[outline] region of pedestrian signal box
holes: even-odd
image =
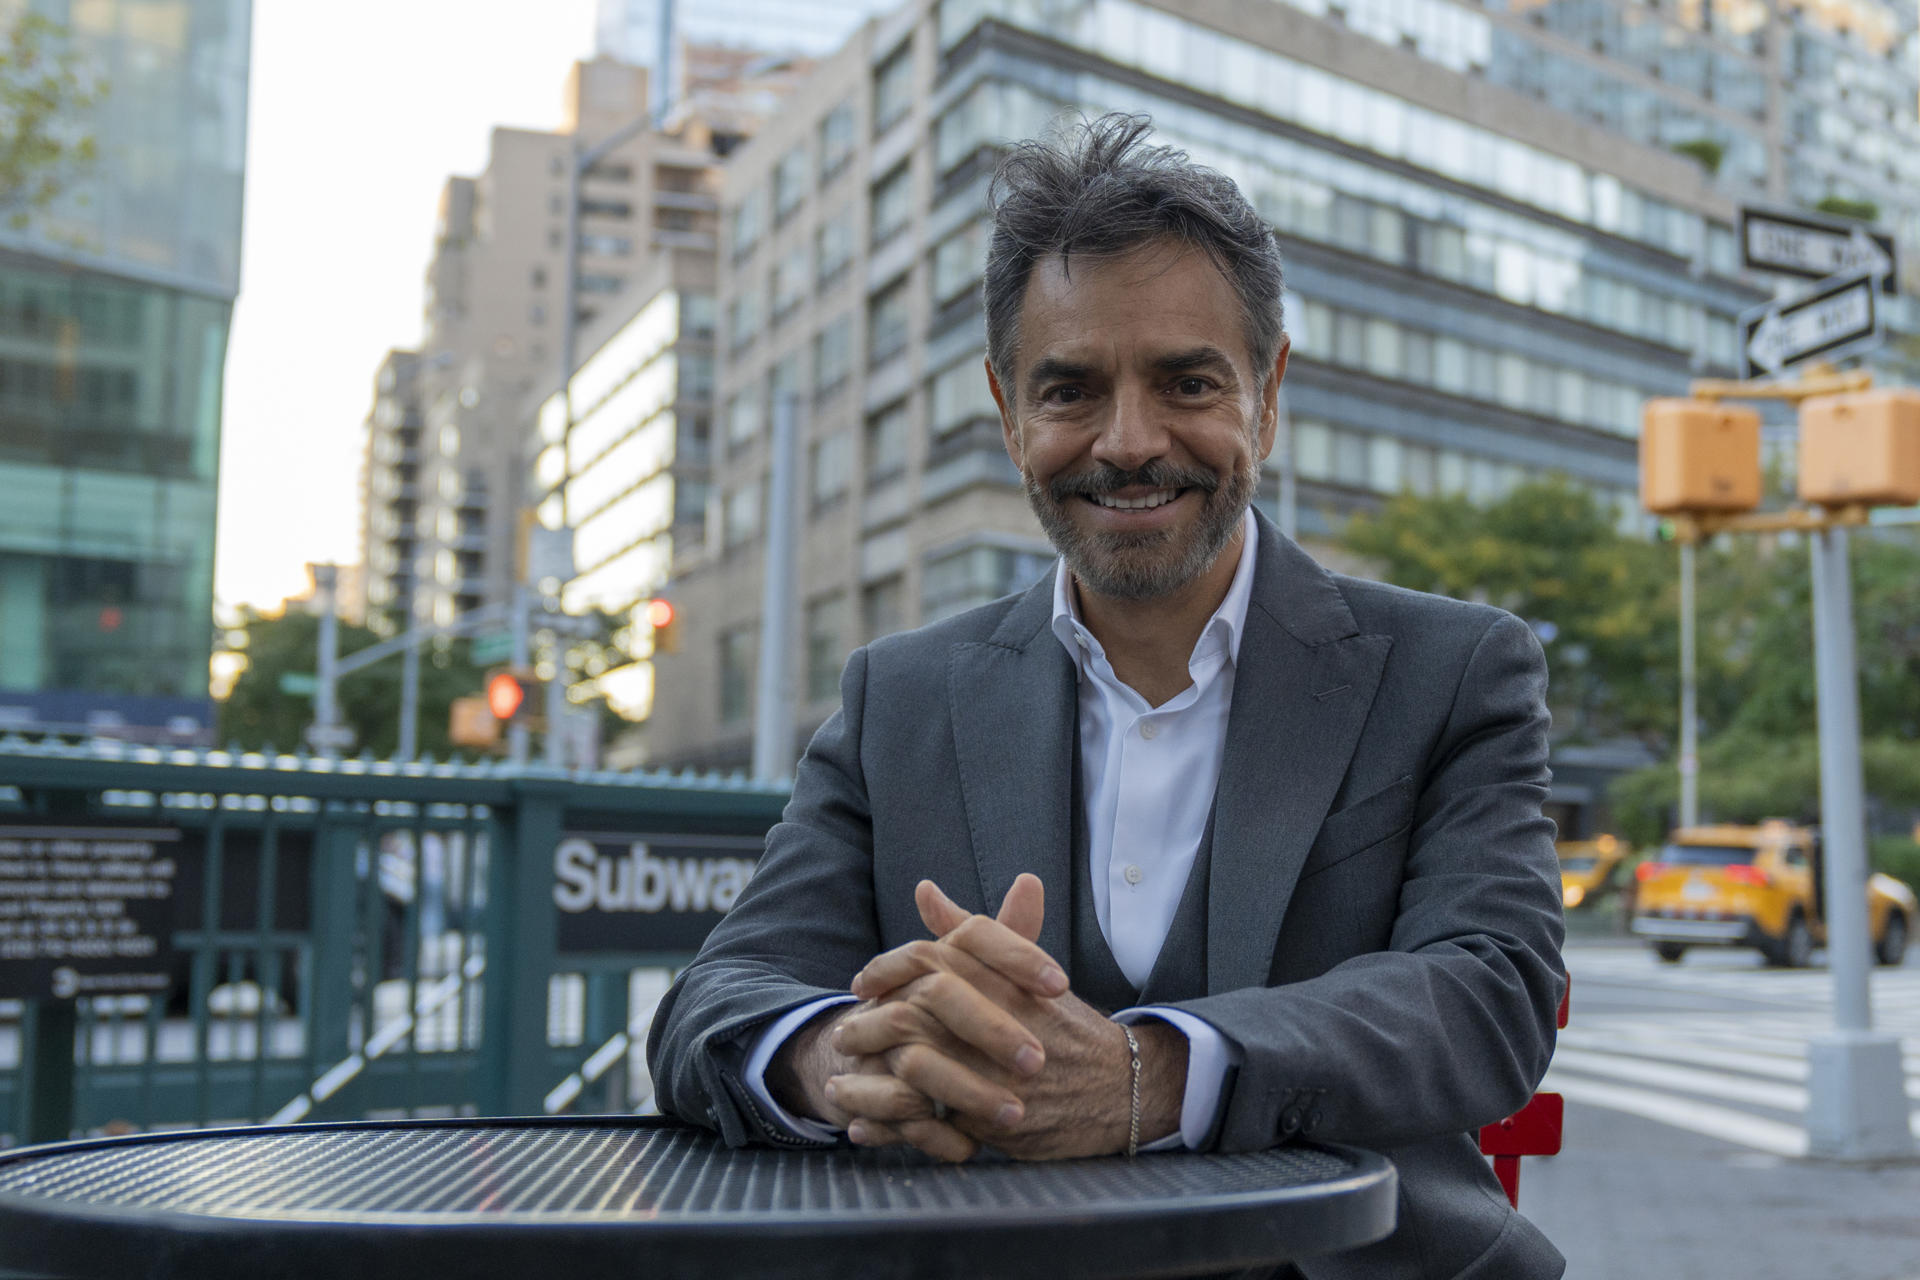
[[[1829,507],[1853,505],[1912,505],[1920,502],[1920,391],[1903,387],[1807,398],[1800,407],[1798,488],[1802,500]]]
[[[677,652],[679,648],[679,610],[670,600],[657,597],[649,600],[644,607],[644,616],[652,630],[653,652],[657,654]]]
[[[1666,398],[1650,400],[1644,408],[1640,455],[1642,505],[1648,511],[1664,515],[1743,512],[1758,506],[1761,499],[1760,418],[1756,411],[1703,400]]]
[[[502,722],[512,721],[529,707],[534,685],[532,678],[524,673],[500,670],[489,677],[485,689],[486,705],[495,719]]]
[[[487,749],[497,746],[500,740],[499,721],[493,714],[487,699],[483,694],[455,698],[451,706],[449,733],[450,741],[457,746]]]

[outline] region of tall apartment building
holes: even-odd
[[[805,411],[801,609],[791,660],[803,733],[833,709],[844,654],[877,634],[939,618],[1028,585],[1052,559],[1005,454],[984,378],[979,283],[987,231],[985,188],[1002,145],[1082,113],[1149,112],[1160,139],[1231,175],[1278,231],[1288,270],[1287,324],[1295,349],[1284,391],[1293,429],[1302,536],[1323,539],[1343,513],[1406,489],[1492,498],[1528,476],[1561,472],[1633,512],[1639,405],[1704,373],[1732,373],[1738,357],[1735,316],[1763,294],[1740,276],[1733,201],[1696,160],[1542,108],[1538,101],[1449,60],[1452,5],[1427,5],[1434,27],[1388,47],[1327,11],[1195,0],[948,0],[917,3],[865,27],[726,168],[720,272],[721,365],[708,540],[674,558],[682,651],[662,657],[649,745],[657,762],[731,766],[748,759],[771,398],[797,392]],[[1256,501],[1272,512],[1277,480],[1269,473]]]
[[[17,225],[0,221],[0,494],[0,725],[175,741],[206,740],[213,730],[209,687],[215,506],[226,342],[239,281],[251,9],[248,0],[102,1],[52,7],[83,67],[105,90],[80,124],[96,139],[98,158],[55,203]],[[27,6],[5,6],[9,25]]]
[[[410,445],[397,434],[385,446],[394,467],[382,492],[370,467],[364,531],[369,603],[394,615],[438,623],[510,598],[520,576],[523,514],[538,497],[531,476],[537,448],[534,414],[561,378],[564,283],[568,269],[569,172],[578,154],[646,114],[647,72],[606,58],[577,65],[567,84],[568,118],[558,132],[496,128],[486,170],[477,177],[451,177],[442,193],[433,256],[426,274],[424,335],[414,365],[410,404],[385,409],[387,392],[378,388],[368,448],[381,448],[383,411],[418,424]],[[657,292],[661,276],[711,297],[717,202],[716,164],[760,120],[755,78],[730,59],[703,61],[711,73],[698,87],[714,111],[682,113],[659,130],[641,131],[582,173],[574,270],[578,363]],[[411,530],[410,545],[381,532]],[[379,375],[398,374],[395,353]],[[683,384],[698,386],[697,369],[688,368]]]
[[[383,634],[396,634],[414,614],[415,578],[419,547],[423,417],[420,400],[420,359],[418,351],[390,350],[376,373],[373,405],[367,420],[361,482],[361,563],[362,611],[367,623]]]

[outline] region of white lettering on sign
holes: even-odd
[[[586,911],[656,913],[665,910],[675,912],[728,912],[753,873],[754,861],[742,858],[660,858],[652,856],[646,842],[635,842],[625,858],[606,854],[586,839],[570,838],[556,846],[554,901],[561,911],[579,913]]]

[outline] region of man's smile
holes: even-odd
[[[1187,490],[1183,488],[1162,488],[1140,495],[1100,494],[1088,495],[1089,500],[1105,508],[1119,510],[1143,510],[1155,508],[1173,501]]]

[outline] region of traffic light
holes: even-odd
[[[510,670],[501,670],[490,675],[485,686],[486,705],[496,721],[504,723],[523,722],[533,715],[533,694],[537,685],[531,674]]]
[[[648,601],[645,607],[645,618],[652,631],[653,649],[654,654],[678,652],[679,646],[679,611],[672,602],[664,598],[657,597]]]
[[[1659,398],[1644,405],[1640,452],[1642,507],[1658,515],[1744,512],[1756,507],[1761,500],[1760,415],[1754,410],[1698,400]]]

